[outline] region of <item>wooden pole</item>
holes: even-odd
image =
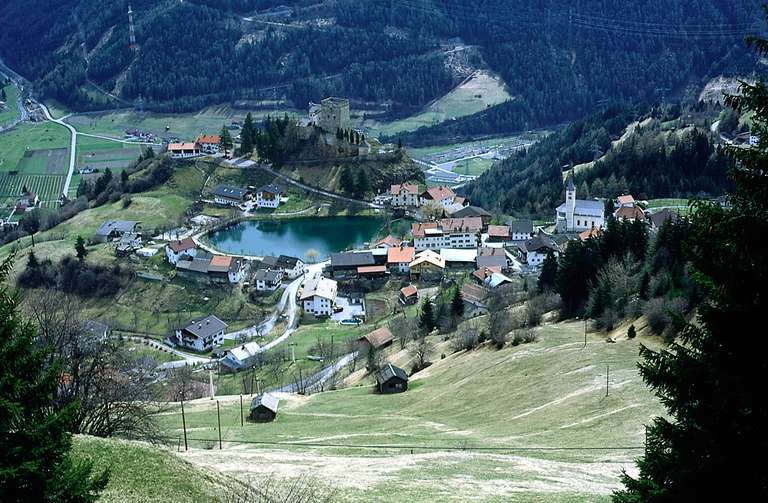
[[[183,395],[181,395],[181,404],[182,420],[184,439],[185,451],[189,450],[188,449],[187,433],[186,429],[186,425],[184,407]]]
[[[585,316],[584,321],[584,344],[583,348],[586,348],[587,344],[587,319]]]
[[[243,405],[243,398],[241,393],[240,398],[240,403],[241,427],[245,426],[244,425]]]
[[[222,437],[221,426],[220,411],[219,400],[216,400],[217,410],[218,431],[219,441],[219,445],[221,451],[222,449]]]
[[[606,378],[606,397],[608,396],[609,392],[609,365],[607,365]]]

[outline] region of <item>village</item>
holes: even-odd
[[[274,212],[289,201],[286,190],[276,183],[246,187],[218,184],[202,197],[206,205],[227,209],[235,219],[215,218],[201,214],[191,218],[183,227],[154,237],[144,234],[141,221],[105,220],[90,241],[110,244],[118,257],[135,257],[143,261],[162,255],[167,275],[159,277],[144,273],[147,280],[190,281],[207,289],[249,292],[253,298],[271,298],[273,313],[265,320],[255,320],[253,326],[228,332],[228,321],[216,311],[183,322],[159,344],[163,349],[189,355],[181,364],[237,375],[264,364],[264,354],[280,345],[293,347],[292,336],[302,324],[322,322],[350,328],[346,353],[307,357],[323,364],[316,374],[301,377],[299,382],[276,384],[271,390],[309,393],[325,389],[342,368],[359,359],[366,362],[366,373],[380,393],[406,392],[410,373],[420,370],[386,359],[397,352],[393,342],[411,337],[390,328],[396,318],[417,319],[425,306],[451,290],[463,305],[460,310],[463,321],[483,316],[498,308],[499,297],[513,303],[526,297],[547,257],[559,257],[572,242],[585,241],[602,233],[608,214],[619,220],[640,222],[653,231],[679,215],[668,209],[653,213],[644,208],[644,203],[624,194],[608,201],[578,199],[572,176],[566,176],[565,201],[554,210],[551,222],[503,218],[475,205],[444,185],[427,186],[408,181],[391,185],[388,191],[377,195],[371,204],[376,212],[410,223],[401,233],[389,233],[386,226],[378,231],[376,239],[350,249],[336,250],[324,256],[310,249],[302,256],[278,254],[262,256],[222,253],[207,239],[208,235],[264,211]],[[203,135],[194,142],[168,145],[168,155],[181,160],[204,155],[222,155],[221,135]],[[304,127],[319,127],[333,144],[337,137],[329,129],[345,130],[347,108],[335,108],[344,100],[332,99],[330,111],[316,110]],[[274,420],[280,400],[266,389],[253,400],[252,420]],[[263,162],[245,157],[223,161],[248,168]],[[264,343],[266,334],[276,329],[277,319],[283,319],[282,334]],[[176,361],[163,367],[169,369],[179,365]],[[381,312],[381,303],[390,311]]]

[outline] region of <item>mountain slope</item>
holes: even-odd
[[[471,46],[466,52],[465,70],[487,66],[503,77],[515,97],[513,112],[498,119],[504,127],[523,128],[575,118],[591,110],[598,101],[615,98],[648,101],[675,93],[711,74],[751,71],[754,61],[742,48],[743,33],[755,30],[759,11],[751,0],[582,1],[574,3],[523,0],[512,7],[504,0],[465,2],[457,0],[393,0],[386,2],[343,0],[330,2],[251,0],[211,1],[135,0],[133,6],[140,51],[135,55],[128,49],[127,2],[69,0],[52,4],[46,0],[7,0],[0,9],[0,52],[10,65],[37,82],[40,92],[81,108],[93,106],[82,87],[90,80],[109,90],[124,78],[119,90],[127,101],[142,96],[151,107],[182,111],[237,98],[263,99],[284,96],[303,109],[307,100],[338,93],[363,101],[391,103],[391,110],[400,114],[412,112],[448,91],[461,77],[447,61],[457,47]]]

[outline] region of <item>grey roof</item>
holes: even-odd
[[[671,211],[670,209],[665,208],[658,212],[652,213],[649,217],[654,227],[660,228],[667,220],[675,222],[679,217],[679,213]]]
[[[577,199],[575,202],[575,215],[602,217],[604,214],[604,203],[597,200],[583,200]],[[557,208],[557,212],[566,212],[567,208],[565,202]]]
[[[253,410],[261,406],[263,406],[268,409],[277,414],[279,403],[279,399],[275,396],[269,393],[265,393],[254,398],[251,405],[250,410]]]
[[[258,267],[259,269],[276,268],[278,261],[278,257],[272,256],[265,256],[259,264]]]
[[[248,191],[248,190],[243,188],[231,186],[223,185],[218,185],[213,189],[212,193],[216,196],[223,197],[231,199],[242,200]]]
[[[451,214],[452,218],[477,217],[491,217],[492,215],[487,211],[480,207],[470,205],[463,208]]]
[[[176,268],[179,269],[202,273],[207,274],[209,269],[210,262],[210,258],[203,258],[197,257],[192,260],[179,260],[176,265]]]
[[[279,279],[281,279],[283,274],[281,271],[265,269],[259,269],[254,276],[254,281],[264,281],[270,283],[275,283]]]
[[[96,232],[96,236],[108,236],[114,232],[123,233],[130,232],[134,232],[136,228],[141,222],[136,221],[114,220],[110,220],[103,223]]]
[[[227,324],[213,315],[211,315],[204,318],[191,322],[184,330],[199,338],[206,338],[226,328]]]
[[[291,269],[295,268],[300,259],[291,256],[281,255],[277,258],[275,266],[282,269]]]
[[[523,251],[545,253],[549,250],[559,252],[560,250],[554,241],[548,236],[544,234],[538,234],[526,242],[524,246],[525,250]]]
[[[509,225],[511,233],[525,233],[529,234],[533,233],[533,222],[529,219],[522,220],[517,220],[509,222]]]
[[[354,253],[356,252],[346,252],[344,253],[336,253],[331,255],[331,263],[332,267],[356,267],[370,265],[374,265],[375,261],[372,253],[368,252]]]
[[[269,184],[262,187],[257,191],[260,192],[268,192],[276,194],[280,194],[284,191],[282,189],[279,185],[273,184]]]
[[[381,369],[376,373],[376,379],[379,384],[389,381],[391,378],[396,377],[408,382],[408,375],[404,370],[389,363]]]
[[[497,267],[506,268],[508,265],[507,256],[502,256],[496,255],[494,256],[487,255],[483,256],[477,256],[477,268],[490,267]]]

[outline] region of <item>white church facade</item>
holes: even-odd
[[[566,201],[556,209],[555,224],[556,232],[579,232],[593,228],[599,228],[604,226],[604,205],[601,201],[595,200],[581,200],[576,198],[576,191],[572,174],[568,179],[568,184],[566,190]]]

